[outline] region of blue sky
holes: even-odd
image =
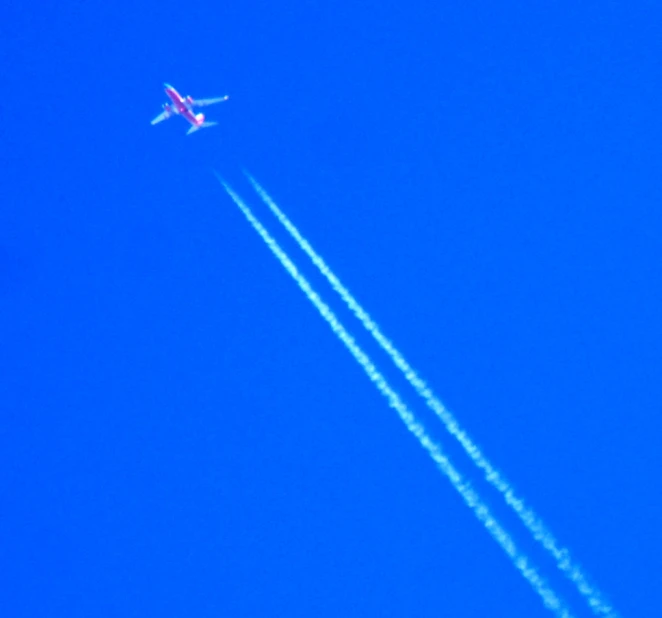
[[[65,2],[36,9],[14,3],[5,9],[0,34],[3,81],[0,194],[0,457],[3,501],[0,605],[7,616],[233,616],[551,616],[255,233],[211,173],[214,168],[238,191],[444,449],[576,617],[592,616],[584,602],[307,260],[241,175],[246,168],[256,177],[558,538],[623,616],[653,616],[660,605],[662,382],[660,165],[661,161],[659,7],[653,3],[439,3],[174,3],[165,0],[127,5]],[[186,137],[186,123],[178,118],[150,127],[164,100],[163,81],[196,98],[230,94],[230,101],[205,111],[220,126]]]

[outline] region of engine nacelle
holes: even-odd
[[[193,104],[194,100],[193,100],[192,96],[188,95],[185,100],[186,100],[187,103],[192,104]]]

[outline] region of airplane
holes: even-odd
[[[163,104],[163,111],[155,118],[150,123],[154,125],[175,115],[181,115],[192,125],[186,133],[189,135],[201,128],[209,127],[218,124],[215,122],[205,121],[205,116],[201,113],[195,114],[192,108],[216,104],[228,100],[229,96],[220,97],[208,99],[194,99],[190,96],[182,97],[173,86],[164,82],[164,89],[171,102]]]

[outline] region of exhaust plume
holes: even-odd
[[[345,346],[392,408],[396,411],[407,428],[417,439],[478,519],[506,554],[515,567],[541,598],[545,606],[559,618],[572,618],[565,605],[529,563],[529,559],[519,551],[511,537],[493,516],[468,481],[465,481],[440,448],[429,436],[423,426],[391,387],[366,354],[355,341],[328,306],[313,289],[288,256],[253,214],[249,208],[219,175],[215,173],[218,180],[255,230],[327,323],[338,338]]]
[[[540,543],[556,562],[557,566],[573,583],[596,615],[606,618],[618,618],[618,615],[595,586],[590,583],[580,567],[572,560],[569,550],[562,547],[537,514],[525,504],[524,500],[516,495],[510,483],[499,470],[494,467],[429,387],[391,342],[381,331],[376,323],[341,282],[318,253],[313,248],[255,179],[248,172],[243,171],[255,190],[283,226],[308,256],[349,308],[401,371],[408,382],[425,401],[428,406],[439,418],[449,433],[456,438],[475,465],[483,471],[487,481],[500,492],[506,502],[518,516],[535,540]]]

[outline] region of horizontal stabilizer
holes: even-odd
[[[219,123],[215,122],[206,121],[199,125],[197,125],[191,126],[187,132],[187,136],[195,132],[201,128],[204,128],[216,125]]]

